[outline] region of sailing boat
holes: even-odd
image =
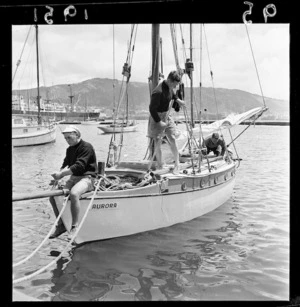
[[[82,195],[81,200],[81,210],[79,219],[80,223],[74,240],[77,244],[86,242],[124,236],[169,226],[188,221],[212,211],[224,203],[231,197],[235,183],[236,170],[240,162],[239,158],[234,159],[232,155],[227,149],[223,158],[212,155],[201,155],[201,144],[193,135],[200,132],[201,128],[187,127],[186,138],[186,144],[189,150],[190,158],[180,164],[180,170],[178,174],[173,174],[169,164],[158,170],[154,159],[122,162],[117,157],[118,146],[110,146],[115,158],[105,165],[111,166],[104,171],[104,162],[99,164],[99,175],[96,190]],[[206,128],[206,135],[223,127],[230,129],[233,125],[250,118],[254,121],[267,109],[264,107],[251,110],[234,119],[228,118],[215,123]],[[154,60],[159,53],[159,24],[152,24],[152,89],[159,83],[159,61]],[[71,227],[71,210],[63,195],[54,196],[63,222],[68,231]],[[189,70],[190,76],[192,76],[192,70]]]
[[[224,156],[202,155],[202,139],[213,132],[225,128],[229,130],[235,125],[242,121],[251,119],[253,124],[267,107],[259,107],[237,116],[228,117],[202,128],[200,120],[199,128],[187,125],[186,133],[181,136],[184,143],[182,150],[188,148],[188,154],[180,164],[180,169],[178,173],[173,173],[170,165],[166,164],[162,169],[158,169],[156,161],[152,157],[147,160],[120,161],[122,144],[116,145],[116,138],[111,140],[106,167],[104,162],[98,162],[99,173],[94,191],[83,194],[80,201],[81,205],[78,229],[71,241],[79,244],[87,242],[124,236],[161,228],[188,221],[212,211],[223,204],[231,197],[235,183],[237,169],[241,160],[226,149]],[[56,221],[61,217],[66,229],[70,232],[72,219],[69,200],[65,190],[54,190],[42,195],[34,195],[14,197],[13,201],[51,196],[55,198],[60,214]],[[159,62],[157,58],[159,51],[159,24],[152,24],[152,67],[151,82],[152,90],[159,82]],[[191,82],[193,70],[191,63],[187,61],[186,70],[189,74]],[[187,115],[185,110],[186,123],[190,122]],[[199,134],[199,140],[194,136]],[[123,141],[122,134],[120,138]]]
[[[132,54],[130,50],[131,45],[132,41],[130,39],[130,44],[127,56],[127,58],[122,70],[123,80],[126,78],[126,83],[124,87],[124,82],[122,82],[120,93],[120,101],[115,109],[115,98],[114,98],[113,117],[113,122],[107,125],[103,124],[99,125],[98,128],[100,130],[104,133],[108,133],[112,134],[119,133],[123,134],[125,132],[135,132],[137,129],[137,124],[135,120],[129,120],[129,103],[128,92],[129,80],[131,76],[131,68]],[[121,120],[118,117],[118,112],[121,104],[125,96],[126,96],[125,112],[124,113]],[[115,68],[113,69],[113,80],[115,80]],[[115,84],[113,84],[113,91],[115,91]],[[113,50],[114,48],[114,38],[113,39]],[[115,67],[115,63],[112,64]],[[114,93],[113,96],[115,97]],[[113,52],[114,55],[114,49]],[[114,32],[114,27],[113,30]],[[113,36],[114,37],[114,33]]]
[[[12,146],[17,147],[39,145],[55,142],[56,138],[56,123],[44,123],[40,113],[41,109],[40,104],[40,97],[41,99],[39,88],[39,65],[38,32],[38,25],[35,25],[36,31],[36,47],[37,69],[37,104],[38,108],[37,123],[26,121],[25,118],[16,116],[12,117]]]

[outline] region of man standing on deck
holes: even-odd
[[[70,125],[62,133],[69,146],[66,151],[66,154],[60,171],[51,174],[55,180],[59,180],[65,176],[71,175],[63,188],[70,190],[71,211],[72,217],[72,225],[69,236],[71,238],[76,231],[78,224],[78,220],[80,209],[80,203],[79,198],[84,193],[94,189],[94,179],[96,178],[97,170],[97,161],[95,152],[93,146],[89,143],[81,139],[81,131],[75,126]],[[61,219],[60,219],[55,231],[49,238],[55,238],[57,237],[66,231],[65,227]],[[50,197],[50,202],[57,218],[59,212],[56,205],[54,197]]]
[[[162,158],[161,143],[162,143],[161,139],[164,133],[168,139],[175,162],[174,168],[174,172],[178,172],[179,168],[179,155],[175,137],[176,133],[176,127],[174,122],[172,118],[169,114],[169,109],[171,108],[170,103],[171,99],[173,101],[172,106],[177,113],[180,109],[180,107],[185,107],[185,102],[178,97],[174,92],[181,79],[180,75],[175,71],[171,71],[168,76],[167,80],[165,80],[158,84],[156,88],[152,92],[150,104],[149,108],[150,114],[148,126],[148,132],[147,136],[154,139],[154,154],[157,160],[158,168],[162,168]]]
[[[205,154],[209,154],[209,152],[213,151],[213,153],[217,156],[224,156],[225,151],[226,149],[224,140],[223,140],[220,138],[218,133],[213,133],[211,137],[206,139],[204,142],[207,149],[207,153]]]

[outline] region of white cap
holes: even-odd
[[[67,126],[65,130],[62,132],[63,134],[66,133],[76,132],[80,138],[81,134],[80,130],[76,127],[77,126],[72,125],[68,126]]]

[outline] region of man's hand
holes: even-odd
[[[62,178],[63,177],[61,172],[56,172],[50,175],[56,180],[58,180]]]
[[[159,121],[158,124],[159,124],[161,128],[165,128],[167,125],[165,122],[161,121]]]
[[[176,101],[179,105],[181,107],[186,107],[186,105],[184,101],[180,99],[177,99]]]

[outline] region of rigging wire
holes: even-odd
[[[13,82],[18,68],[21,62],[21,60],[25,47],[26,43],[30,33],[32,26],[33,25],[31,25],[28,31],[27,36],[22,49],[19,59],[17,62],[16,66],[17,66],[14,73],[12,81]]]
[[[216,106],[217,120],[220,120],[220,116],[218,108],[218,103],[217,103],[215,87],[214,83],[213,74],[211,66],[210,55],[208,45],[208,41],[206,35],[205,27],[203,23],[203,30],[205,38],[206,45],[208,58],[209,67],[210,71],[211,79],[213,90],[215,105]],[[225,151],[227,156],[229,156],[229,155],[226,144],[225,145]],[[222,134],[221,129],[219,126],[218,130],[220,133],[221,134]],[[224,143],[225,143],[225,139],[223,138]]]
[[[206,35],[206,33],[204,25],[203,26],[204,33],[206,46],[207,50],[208,60],[209,65],[210,73],[213,89],[214,99],[216,107],[217,114],[217,118],[218,120],[220,119],[219,116],[218,106],[216,96],[214,83],[213,74],[211,66],[210,55],[208,45],[208,41]]]
[[[118,114],[122,103],[126,95],[128,102],[128,92],[129,82],[131,75],[131,69],[133,60],[133,56],[134,52],[138,26],[132,23],[131,29],[130,40],[128,44],[128,48],[127,52],[126,61],[123,68],[123,73],[122,71],[123,76],[119,94],[119,98],[118,103],[116,109],[114,106],[113,119],[113,134],[110,142],[108,155],[107,160],[107,166],[108,164],[109,158],[111,155],[111,150],[115,151],[114,152],[114,163],[120,160],[121,151],[123,144],[123,137],[124,129],[125,123],[124,125],[125,111],[123,113],[121,125],[120,144],[116,146],[116,138],[115,133],[116,131]],[[119,146],[119,154],[117,160],[117,154],[116,150]],[[125,75],[127,79],[125,83]],[[126,126],[128,122],[126,119]],[[124,69],[126,64],[126,70]]]
[[[237,150],[235,146],[234,140],[232,136],[230,128],[228,128],[229,133],[231,137],[232,141],[230,144],[232,143],[234,147],[237,158],[236,160],[238,160],[238,164],[237,169],[240,165],[240,159],[238,155]],[[251,126],[249,124],[249,126],[247,128]],[[243,131],[244,132],[246,129]]]
[[[199,88],[199,105],[200,111],[197,110],[199,123],[199,145],[198,164],[198,169],[199,173],[201,169],[202,153],[202,141],[203,137],[202,124],[201,120],[202,120],[201,116],[202,96],[202,24],[200,24],[200,43],[199,54],[200,52],[199,59],[200,64],[199,67],[199,73],[200,77]],[[207,157],[208,167],[210,172],[209,160]]]
[[[245,23],[245,27],[246,29],[247,35],[249,42],[250,47],[253,59],[255,67],[258,80],[259,84],[262,97],[264,105],[265,108],[266,106],[266,105],[263,92],[260,79],[259,76],[258,69],[256,64],[256,60],[255,59],[253,50],[251,42],[250,37],[247,26]]]
[[[19,80],[23,80],[22,79],[26,70],[27,65],[29,62],[29,60],[31,56],[32,52],[35,39],[35,37],[32,37],[32,41],[30,45],[29,43],[30,47],[29,52],[27,56],[23,70],[21,71],[21,75],[19,79]],[[33,86],[32,87],[33,80],[32,82],[33,78],[34,69],[33,64],[30,69],[29,76],[28,80],[29,79],[30,80],[29,85],[30,83],[32,88]],[[19,82],[20,84],[20,81]]]
[[[130,40],[126,59],[126,63],[129,64],[130,70],[131,68],[133,57],[134,47],[136,36],[137,30],[137,26],[135,29],[135,25],[132,25],[131,32]],[[126,88],[130,78],[130,75],[127,77],[126,84],[124,85],[124,75],[123,74],[122,84],[120,92],[120,98],[118,103],[116,112],[115,117],[115,121],[119,110],[119,108],[124,98],[126,92]],[[134,35],[134,41],[132,45],[132,39]],[[135,31],[135,36],[134,34]],[[131,49],[132,47],[132,51]],[[124,87],[125,86],[125,90]]]
[[[114,23],[113,25],[113,113],[115,109],[115,32]]]

